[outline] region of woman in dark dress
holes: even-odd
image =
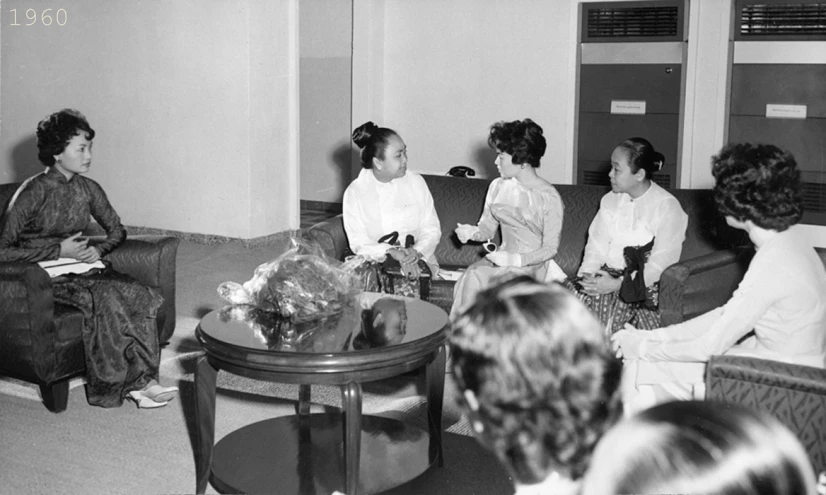
[[[89,171],[92,155],[92,143],[95,133],[83,115],[74,110],[64,109],[39,122],[37,130],[38,157],[47,170],[23,182],[11,201],[0,225],[0,261],[22,261],[37,262],[67,258],[94,264],[126,239],[126,231],[99,184],[81,175]],[[105,407],[118,407],[126,397],[135,401],[139,408],[161,407],[177,395],[177,387],[163,387],[157,382],[160,358],[159,340],[155,319],[163,300],[159,293],[114,270],[108,264],[79,274],[64,274],[52,278],[54,301],[82,311],[84,319],[82,334],[85,349],[87,399],[90,404]],[[107,233],[104,242],[92,244],[79,235],[90,223],[93,217]]]

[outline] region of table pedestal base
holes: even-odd
[[[345,492],[344,432],[340,414],[311,414],[306,416],[286,416],[263,421],[244,427],[229,434],[215,445],[210,480],[215,489],[223,493],[276,493],[309,495],[318,494],[328,495],[335,490]],[[364,415],[362,421],[358,493],[376,493],[402,484],[420,475],[430,467],[428,456],[429,434],[421,429],[393,419]]]

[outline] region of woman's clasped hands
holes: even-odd
[[[598,270],[594,273],[587,273],[583,274],[579,282],[583,292],[590,296],[596,296],[610,293],[618,291],[622,283],[622,279],[613,277],[607,272],[603,270]]]
[[[421,257],[421,254],[413,248],[392,247],[388,252],[388,254],[400,263],[402,273],[410,280],[415,280],[419,278],[420,272],[418,261]]]
[[[79,232],[63,240],[60,244],[60,252],[59,256],[62,258],[72,258],[87,263],[93,263],[100,260],[100,253],[96,248],[88,245],[88,239],[80,236],[83,234]]]

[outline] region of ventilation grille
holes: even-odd
[[[809,40],[826,39],[826,2],[799,2],[771,3],[764,0],[760,3],[742,2],[739,6],[739,30],[737,39],[790,39]]]
[[[804,211],[819,212],[821,213],[826,212],[826,184],[807,182],[803,182],[802,186],[803,194]]]
[[[584,12],[584,17],[583,41],[621,42],[628,41],[651,41],[680,40],[682,33],[681,9],[676,2],[614,2],[612,3],[583,4]],[[628,3],[633,5],[622,5]]]
[[[593,171],[587,170],[583,171],[582,182],[585,185],[610,186],[610,180],[607,172]],[[652,181],[665,189],[671,189],[671,174],[658,174],[653,174]]]
[[[610,180],[607,173],[605,172],[590,171],[586,170],[587,171],[583,171],[583,185],[592,185],[605,186],[610,185]]]

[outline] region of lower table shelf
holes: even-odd
[[[272,493],[277,494],[328,495],[336,490],[345,492],[343,429],[341,414],[311,414],[303,417],[287,416],[266,420],[243,427],[222,438],[215,446],[210,480],[215,489],[223,493]],[[424,473],[431,466],[428,457],[429,436],[426,431],[390,418],[363,415],[358,493],[376,493],[398,486]]]

